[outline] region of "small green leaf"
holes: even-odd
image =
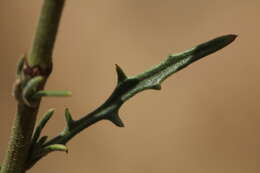
[[[51,152],[56,151],[60,151],[68,153],[68,149],[65,145],[59,144],[54,144],[46,146],[43,148],[37,148],[37,151],[34,151],[31,156],[29,162],[28,160],[28,164],[27,167],[30,168],[39,160],[43,157],[50,153]]]
[[[44,79],[42,76],[37,76],[35,77],[34,77],[28,81],[23,90],[22,97],[23,95],[23,101],[29,106],[33,106],[33,101],[32,97],[35,93],[40,85],[40,83],[41,85]]]
[[[42,149],[42,153],[48,153],[54,151],[62,151],[68,153],[68,149],[65,145],[59,144],[53,144],[48,146],[47,146]]]
[[[48,96],[46,97],[67,97],[72,95],[72,94],[71,92],[66,90],[62,91],[63,90],[58,91],[60,90],[56,91],[46,90],[43,90],[39,91],[32,96],[35,98],[44,97]]]
[[[67,128],[70,129],[73,127],[74,123],[74,121],[71,115],[71,113],[70,113],[68,108],[66,108],[65,111],[65,117],[67,125]]]
[[[52,116],[55,110],[53,109],[48,110],[45,114],[44,114],[42,119],[36,127],[36,129],[33,136],[32,141],[33,144],[36,144],[38,140],[38,138],[39,138],[42,131],[45,126]]]

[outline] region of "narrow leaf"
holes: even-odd
[[[39,138],[42,131],[45,126],[52,116],[55,110],[53,109],[48,110],[45,114],[44,114],[42,119],[36,127],[36,129],[33,136],[32,141],[33,145],[34,144],[38,141],[38,137]]]
[[[48,153],[54,151],[62,151],[67,153],[68,152],[68,148],[64,145],[60,144],[52,144],[54,145],[50,145],[43,148],[41,152],[44,153]]]
[[[42,90],[40,91],[39,91],[32,96],[35,98],[37,98],[45,96],[46,98],[46,96],[49,97],[67,97],[72,95],[73,94],[69,91],[63,90],[65,91],[56,91],[46,90]]]
[[[23,101],[29,106],[33,106],[32,99],[33,93],[34,95],[37,90],[40,84],[43,82],[44,78],[41,76],[36,76],[29,80],[23,90],[22,97],[23,95]]]
[[[34,152],[30,159],[28,163],[27,168],[30,168],[38,161],[43,157],[50,153],[51,152],[56,151],[60,151],[68,153],[68,149],[65,145],[59,144],[51,144],[53,145],[49,145],[43,148],[38,148],[38,150]]]
[[[66,108],[65,111],[65,117],[68,130],[69,129],[71,129],[73,127],[74,121],[68,108]]]
[[[48,137],[49,136],[43,136],[41,137],[40,137],[37,143],[37,145],[41,146],[42,145],[47,141]]]

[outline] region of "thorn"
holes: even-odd
[[[108,121],[109,120],[117,126],[120,127],[124,127],[124,123],[123,122],[120,118],[118,114],[118,112],[114,113],[113,113],[108,117]]]
[[[72,119],[71,113],[70,113],[68,108],[66,108],[65,111],[65,117],[68,129],[71,129],[74,122],[73,117]]]
[[[127,79],[127,76],[126,75],[119,65],[115,64],[116,66],[116,70],[118,79],[118,83],[120,83]]]
[[[161,85],[160,84],[156,84],[156,85],[151,86],[151,89],[157,90],[161,90]]]

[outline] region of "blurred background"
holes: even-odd
[[[74,118],[79,118],[97,107],[109,96],[116,84],[115,64],[119,64],[129,76],[135,75],[160,62],[170,53],[176,53],[187,49],[221,35],[233,33],[239,35],[236,41],[224,49],[197,62],[174,75],[163,83],[161,91],[146,91],[136,96],[125,104],[119,112],[126,126],[125,128],[118,128],[106,121],[99,122],[79,135],[68,143],[69,154],[56,152],[51,154],[36,165],[30,172],[45,173],[63,172],[68,173],[103,173],[141,173],[145,172],[154,173],[162,172],[191,173],[258,173],[260,169],[260,160],[259,111],[260,91],[259,86],[260,58],[257,52],[260,48],[259,43],[260,17],[260,1],[256,0],[243,1],[219,0],[210,1],[206,0],[191,1],[187,0],[109,0],[82,0],[72,1],[68,0],[63,16],[54,54],[54,70],[47,84],[46,89],[66,89],[72,91],[73,96],[69,98],[44,98],[39,117],[50,108],[56,108],[55,115],[45,129],[44,134],[51,136],[57,135],[64,127],[64,108],[69,107]],[[0,0],[0,55],[1,59],[0,68],[0,108],[2,117],[0,123],[0,159],[2,160],[9,136],[12,122],[16,108],[14,99],[11,95],[17,61],[19,57],[30,49],[31,42],[42,1],[16,1]]]

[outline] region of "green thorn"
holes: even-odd
[[[42,131],[48,121],[49,121],[53,114],[55,110],[53,109],[49,109],[43,116],[42,120],[41,120],[37,126],[33,136],[32,143],[33,144],[35,144],[39,138]]]
[[[63,90],[65,91],[56,91],[46,90],[42,90],[40,91],[39,91],[33,95],[34,98],[45,97],[43,96],[54,97],[67,97],[72,95],[73,94],[69,91]]]
[[[156,90],[161,90],[161,85],[159,84],[157,84],[152,86],[149,88]]]
[[[115,64],[116,66],[116,70],[118,79],[118,83],[120,83],[127,79],[127,76],[126,75],[119,65]]]
[[[112,113],[107,119],[109,120],[117,126],[120,127],[124,127],[124,123],[123,122],[120,118],[118,112],[114,112],[116,113]]]
[[[71,113],[70,113],[68,108],[66,108],[65,111],[65,117],[68,129],[71,129],[74,123],[74,121],[71,115]]]

